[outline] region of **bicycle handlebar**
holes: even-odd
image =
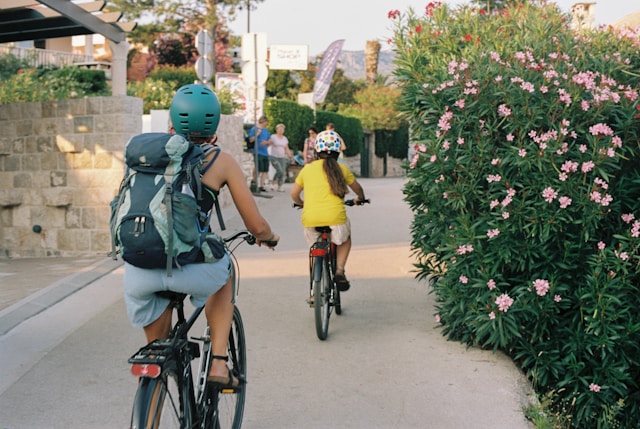
[[[241,238],[250,245],[254,245],[257,241],[255,236],[253,236],[250,232],[245,230],[241,230],[230,236],[222,239],[227,244],[232,242],[239,238]],[[278,245],[278,241],[261,241],[269,247],[274,247]]]
[[[352,206],[356,205],[355,200],[356,199],[349,199],[344,201],[344,204],[348,206]],[[359,201],[357,205],[363,205],[367,203],[371,203],[370,199],[365,199],[360,201]],[[303,207],[303,206],[298,204],[294,202],[292,205],[293,208],[297,208],[299,209]]]
[[[344,200],[344,204],[348,206],[352,206],[356,205],[355,200],[355,199]],[[363,205],[367,203],[371,203],[369,199],[363,199],[365,200],[358,201],[357,205]]]

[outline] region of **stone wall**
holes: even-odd
[[[51,102],[0,105],[0,236],[0,257],[29,257],[93,255],[106,254],[110,251],[109,204],[117,192],[124,171],[123,160],[124,147],[129,138],[142,131],[142,99],[123,96],[111,97],[99,97]],[[219,129],[220,146],[242,161],[242,119],[234,117],[223,117]],[[224,192],[221,197],[224,204],[229,204],[230,196]]]
[[[141,129],[142,100],[121,95],[120,97],[97,97],[49,102],[0,105],[0,184],[0,256],[13,257],[70,256],[104,253],[109,249],[108,206],[121,179],[123,170],[122,159],[124,143]]]

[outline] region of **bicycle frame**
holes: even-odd
[[[177,318],[168,338],[155,340],[141,348],[129,360],[132,374],[138,376],[140,381],[132,416],[132,426],[142,425],[155,428],[161,424],[161,417],[169,413],[180,428],[199,427],[204,424],[213,425],[219,429],[224,429],[228,426],[219,422],[220,416],[219,402],[237,401],[230,417],[233,422],[230,427],[239,429],[242,419],[246,380],[246,348],[241,316],[237,308],[234,308],[232,328],[229,334],[228,354],[230,363],[236,377],[240,380],[242,388],[230,390],[218,390],[206,384],[211,364],[211,343],[208,326],[202,337],[189,337],[189,332],[203,311],[204,307],[195,308],[189,319],[185,317],[184,304],[187,294],[171,292],[159,292],[158,295],[170,298],[170,305]],[[232,249],[226,248],[232,260],[231,276],[234,289],[234,302],[238,289],[239,275],[237,262],[233,253],[237,245]],[[244,231],[225,239],[225,244],[241,237],[250,244],[255,244],[255,239]],[[192,370],[192,360],[201,357],[194,387],[194,376]],[[172,386],[174,381],[176,385],[174,392],[167,394]],[[226,408],[224,412],[226,418],[230,408]],[[169,403],[165,402],[165,396],[169,396]],[[235,395],[224,395],[231,392]]]

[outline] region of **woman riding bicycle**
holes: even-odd
[[[225,254],[220,260],[213,262],[204,262],[185,265],[168,277],[165,268],[150,269],[136,267],[125,262],[124,285],[124,296],[128,314],[133,327],[143,327],[148,342],[161,338],[167,338],[171,327],[172,310],[168,299],[157,295],[158,291],[168,290],[189,294],[195,307],[204,305],[207,321],[211,331],[213,361],[207,382],[216,384],[222,387],[237,387],[239,382],[226,367],[226,349],[234,310],[232,281],[230,277],[231,263],[229,256]],[[221,188],[226,185],[247,229],[256,237],[257,243],[272,247],[280,240],[259,211],[240,166],[232,156],[222,151],[214,151],[208,155],[206,166],[210,167],[203,173],[201,180],[209,197],[205,199],[203,210],[210,210],[213,205],[213,195],[217,195]],[[170,115],[175,132],[197,144],[216,143],[216,132],[220,118],[220,103],[212,90],[202,85],[186,85],[178,90],[171,102]]]
[[[332,231],[331,236],[332,240],[336,245],[336,264],[335,281],[340,291],[347,291],[350,286],[345,274],[345,268],[352,244],[350,222],[344,206],[344,197],[350,189],[357,195],[355,201],[356,205],[365,200],[364,190],[356,179],[352,172],[343,164],[337,163],[341,151],[342,139],[336,131],[327,130],[318,134],[315,141],[316,160],[304,166],[298,175],[291,191],[291,196],[294,202],[302,207],[302,221],[305,237],[310,246],[321,235],[315,228],[321,226],[330,226]],[[304,189],[304,200],[300,197]]]

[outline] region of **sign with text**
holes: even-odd
[[[308,45],[271,45],[269,51],[269,68],[272,70],[307,70],[308,66]]]

